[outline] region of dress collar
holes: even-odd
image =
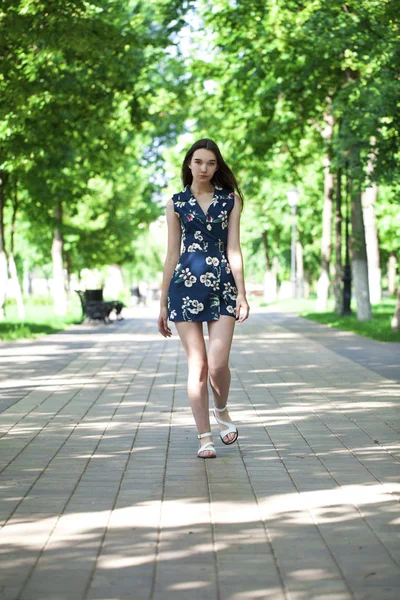
[[[224,188],[217,186],[215,186],[214,193],[214,199],[216,196],[219,200],[219,198],[228,194],[230,190],[224,190]],[[191,191],[190,186],[189,184],[183,189],[185,200],[189,200],[193,197],[194,197]]]

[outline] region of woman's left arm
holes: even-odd
[[[235,282],[238,292],[236,303],[236,317],[240,323],[248,318],[250,308],[247,300],[244,280],[243,259],[240,244],[240,220],[241,202],[239,197],[235,194],[235,203],[229,217],[228,230],[227,256]]]

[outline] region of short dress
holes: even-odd
[[[188,184],[184,190],[172,197],[175,212],[180,218],[183,245],[181,254],[170,281],[168,292],[168,318],[172,321],[216,321],[222,314],[236,318],[236,305],[237,289],[226,254],[229,215],[234,205],[234,193],[232,189],[215,188],[213,199],[205,214],[193,195]]]

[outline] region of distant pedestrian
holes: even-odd
[[[165,338],[172,335],[167,319],[174,321],[188,360],[188,395],[201,442],[198,456],[202,458],[216,458],[216,453],[210,429],[208,388],[207,381],[209,376],[214,398],[214,415],[220,426],[220,435],[224,444],[230,445],[238,439],[238,430],[229,417],[227,406],[230,383],[229,357],[235,322],[241,323],[248,317],[249,307],[246,297],[240,241],[240,216],[243,198],[235,177],[225,162],[217,145],[211,139],[203,139],[196,142],[188,151],[183,162],[182,171],[183,191],[176,194],[167,202],[168,246],[164,267],[158,324],[159,331]],[[207,355],[202,324],[205,320],[208,326],[209,346]]]
[[[144,281],[140,281],[139,286],[139,290],[140,298],[139,302],[144,306],[148,305],[147,304],[148,292],[149,288],[148,284]]]
[[[137,287],[132,287],[130,291],[131,291],[131,295],[132,299],[135,299],[133,303],[137,306],[140,302],[141,298],[140,289],[139,291],[139,286],[135,286]]]

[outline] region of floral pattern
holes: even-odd
[[[200,282],[204,284],[207,287],[211,287],[213,290],[218,289],[218,279],[215,277],[217,276],[212,273],[208,272],[200,276]]]
[[[191,273],[189,268],[185,268],[180,271],[175,281],[179,282],[183,281],[185,286],[187,287],[191,287],[197,280],[197,278]]]
[[[230,266],[224,249],[227,245],[229,216],[234,204],[234,194],[231,190],[216,188],[212,200],[205,214],[188,186],[183,191],[173,196],[174,211],[179,216],[182,236],[182,251],[170,282],[168,293],[168,316],[171,321],[202,321],[219,320],[220,314],[235,317],[237,290]]]
[[[217,257],[213,257],[209,256],[206,259],[206,264],[215,266],[216,267],[218,266],[220,262],[218,258]]]
[[[197,243],[194,243],[187,247],[187,252],[195,252],[197,250],[201,250],[203,249],[201,245]]]

